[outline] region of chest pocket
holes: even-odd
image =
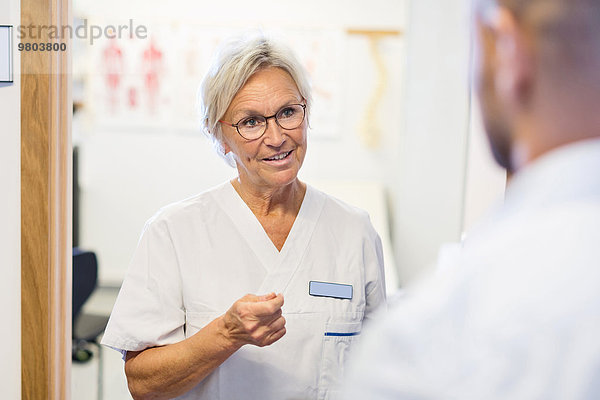
[[[319,383],[319,399],[333,399],[338,392],[351,349],[355,346],[361,335],[362,323],[362,314],[358,321],[346,322],[331,321],[326,323],[323,338],[323,342],[321,366],[321,371]]]

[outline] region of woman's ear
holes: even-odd
[[[223,155],[227,155],[230,151],[231,153],[231,148],[229,144],[228,144],[224,134],[221,130],[219,131],[217,130],[221,128],[215,127],[215,132],[210,132],[213,137],[213,138],[217,144],[218,149],[222,151]]]
[[[221,147],[223,151],[224,155],[227,155],[230,151],[231,153],[231,149],[230,147],[225,140],[226,139],[222,139],[221,142]]]

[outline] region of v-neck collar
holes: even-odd
[[[302,237],[306,236],[304,231],[308,229],[311,234],[316,222],[315,209],[316,191],[308,185],[299,211],[281,250],[278,250],[254,214],[229,181],[224,183],[220,189],[214,192],[219,204],[226,214],[228,214],[233,224],[244,238],[267,272],[273,271],[287,255],[299,246],[303,247],[309,243],[303,243]]]

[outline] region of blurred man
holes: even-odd
[[[504,205],[468,236],[451,276],[425,282],[410,293],[383,324],[366,333],[348,377],[345,399],[600,399],[600,0],[481,0],[476,2],[476,81],[485,127],[496,160],[512,174]]]

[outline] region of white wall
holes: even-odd
[[[2,307],[2,329],[0,329],[0,360],[0,398],[17,400],[21,398],[21,348],[20,344],[21,332],[21,306],[20,227],[20,81],[18,73],[20,69],[20,60],[15,38],[13,56],[14,84],[0,84],[0,120],[2,124],[0,132],[0,266],[2,273],[0,281],[0,303]],[[0,23],[17,26],[20,20],[20,0],[8,0],[0,3]]]
[[[407,282],[426,266],[434,262],[441,243],[459,241],[461,232],[465,183],[465,168],[469,112],[469,0],[461,0],[450,2],[443,0],[415,0],[410,2],[410,11],[408,17],[409,33],[407,46],[406,125],[401,144],[402,149],[401,166],[397,182],[399,194],[395,202],[395,240],[396,252],[402,280]]]

